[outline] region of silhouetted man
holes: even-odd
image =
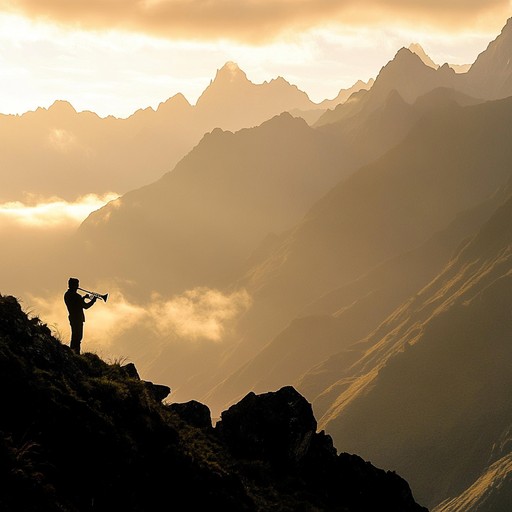
[[[81,296],[77,291],[79,286],[79,280],[75,278],[69,278],[68,283],[68,289],[64,295],[64,300],[68,310],[69,315],[68,316],[71,328],[71,335],[70,348],[78,354],[80,353],[80,347],[83,336],[83,326],[85,319],[84,309],[88,309],[95,303],[97,298],[95,296],[88,302],[85,301],[86,297]]]

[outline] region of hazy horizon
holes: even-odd
[[[256,9],[251,3],[240,2],[235,10],[228,5],[202,12],[193,1],[179,5],[171,1],[159,1],[145,7],[127,1],[122,9],[107,2],[95,8],[76,1],[73,8],[60,11],[50,2],[0,2],[0,40],[4,49],[0,61],[4,78],[0,84],[0,113],[19,114],[41,107],[47,108],[56,100],[67,100],[79,111],[92,111],[103,117],[110,115],[126,118],[139,109],[152,108],[176,94],[182,93],[191,104],[195,103],[219,68],[229,61],[235,61],[255,84],[281,76],[308,94],[313,102],[334,98],[340,89],[350,87],[358,80],[367,81],[377,75],[380,69],[400,47],[419,42],[436,63],[471,64],[498,33],[504,21],[512,12],[508,2],[498,0],[481,5],[477,2],[453,2],[414,4],[392,1],[364,6],[347,1],[338,4],[306,2],[295,12],[281,0],[273,0]],[[182,19],[183,27],[177,25],[177,19]]]

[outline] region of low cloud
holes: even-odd
[[[217,290],[205,288],[195,288],[177,297],[167,300],[163,300],[157,295],[147,309],[149,319],[156,330],[161,336],[175,333],[180,337],[192,339],[204,339],[216,342],[222,341],[222,337],[226,328],[227,324],[248,308],[250,304],[250,298],[247,292],[243,290],[226,295]]]
[[[349,25],[394,23],[398,19],[405,22],[435,26],[445,29],[466,30],[468,26],[494,29],[498,18],[502,25],[510,14],[510,4],[508,0],[434,0],[427,2],[423,0],[328,0],[226,0],[215,2],[205,2],[201,0],[74,0],[0,0],[0,9],[23,14],[27,16],[87,29],[118,29],[145,33],[173,39],[228,39],[255,42],[270,39],[293,30],[302,30],[325,24],[339,23]]]
[[[202,342],[221,343],[224,336],[236,319],[250,307],[251,301],[249,294],[244,290],[238,290],[228,295],[216,290],[200,287],[175,297],[167,298],[155,294],[148,304],[136,304],[127,300],[120,290],[110,290],[107,302],[98,300],[95,306],[85,312],[86,318],[84,340],[89,350],[91,346],[102,350],[106,350],[117,343],[120,338],[133,330],[136,336],[144,336],[146,340],[155,340],[169,342]],[[64,343],[69,344],[70,332],[66,309],[63,300],[63,292],[46,297],[29,296],[30,310],[51,327]]]
[[[52,229],[59,228],[75,228],[92,212],[102,207],[108,202],[119,198],[118,194],[110,192],[100,196],[94,194],[90,194],[80,197],[75,202],[69,202],[57,197],[44,199],[29,196],[25,202],[17,201],[0,204],[0,230],[6,230],[10,228],[23,227]]]

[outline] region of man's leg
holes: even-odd
[[[83,321],[76,322],[70,323],[71,327],[71,337],[70,348],[80,355],[80,347],[81,341],[83,337]]]

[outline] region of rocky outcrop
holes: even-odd
[[[316,432],[317,424],[310,405],[293,387],[287,386],[278,391],[257,395],[252,392],[247,395],[239,402],[221,414],[221,420],[217,423],[216,428],[220,435],[237,455],[250,458],[260,458],[283,462],[299,462],[304,458],[310,448],[312,439]]]
[[[161,401],[165,399],[169,395],[171,391],[170,387],[165,385],[159,384],[155,384],[150,381],[143,381],[145,385],[149,392],[153,395],[156,400]],[[138,380],[141,380],[138,372],[134,363],[129,363],[120,367],[125,372],[128,377]]]
[[[221,419],[215,427],[215,431],[236,457],[249,461],[257,461],[266,472],[266,477],[278,482],[287,480],[287,475],[294,474],[295,480],[287,482],[287,491],[299,502],[303,493],[321,490],[322,498],[317,504],[319,510],[341,510],[341,504],[350,511],[388,510],[421,512],[428,510],[415,503],[407,482],[393,472],[380,470],[356,455],[344,453],[338,455],[330,436],[323,431],[317,433],[317,423],[310,403],[290,385],[277,391],[257,395],[251,392],[240,401],[221,414]],[[370,493],[367,485],[370,481],[373,489]]]
[[[204,429],[212,427],[211,413],[207,406],[194,400],[183,403],[173,403],[169,405],[169,409],[179,415],[184,421],[193,426]]]

